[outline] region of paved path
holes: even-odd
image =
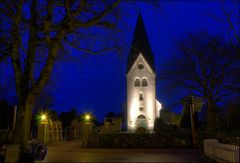
[[[48,153],[45,160],[47,162],[199,162],[203,162],[210,161],[204,158],[200,150],[192,149],[99,149],[85,148],[81,148],[79,142],[70,142],[54,145],[48,146]]]

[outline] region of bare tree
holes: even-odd
[[[235,48],[239,48],[239,46],[237,46],[240,42],[240,32],[239,34],[240,28],[239,26],[240,22],[239,8],[239,4],[237,1],[232,3],[233,5],[230,9],[228,6],[229,1],[223,1],[219,2],[221,3],[219,10],[220,10],[222,14],[217,14],[217,15],[211,12],[207,13],[208,16],[214,20],[212,21],[217,21],[223,24],[227,27],[226,33],[228,37],[228,38],[232,44],[233,47]]]
[[[86,46],[89,42],[83,42],[81,38],[87,37],[91,40],[90,36],[87,31],[87,29],[100,28],[114,29],[118,19],[117,7],[120,1],[121,0],[107,1],[92,1],[84,0],[80,1],[66,0],[45,0],[47,1],[35,0],[28,1],[22,0],[8,0],[10,1],[0,0],[0,15],[2,19],[0,29],[1,34],[0,43],[0,59],[9,58],[14,70],[15,84],[17,94],[19,103],[17,121],[13,139],[15,143],[20,143],[23,151],[26,151],[27,143],[29,138],[29,134],[32,111],[36,98],[38,97],[51,76],[53,66],[59,56],[69,47],[84,51],[90,54],[98,54],[108,50],[112,50],[116,48],[112,43],[107,47],[101,44],[101,49],[97,50]],[[105,29],[105,35],[109,34]],[[40,68],[36,66],[40,62]]]
[[[230,96],[234,93],[239,93],[239,80],[237,80],[238,76],[236,71],[237,69],[239,74],[239,67],[240,61],[238,55],[237,49],[233,48],[233,46],[227,42],[225,40],[222,36],[212,36],[205,32],[201,32],[196,34],[191,34],[186,38],[179,42],[178,48],[179,47],[177,55],[167,64],[165,71],[160,73],[160,79],[164,79],[171,83],[172,88],[176,89],[183,88],[187,89],[196,94],[203,96],[206,102],[207,106],[207,128],[209,131],[215,129],[216,125],[216,105],[220,102],[226,97]]]
[[[239,28],[240,30],[239,24],[240,22],[239,9],[236,5],[234,9],[230,11],[231,10],[227,10],[224,6],[224,2],[222,2],[221,8],[224,15],[223,20],[223,22],[227,24],[228,26],[228,30],[229,38],[232,44],[236,49],[237,47],[237,45],[240,44],[240,37]]]

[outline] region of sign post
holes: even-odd
[[[196,145],[196,137],[195,124],[194,109],[194,97],[193,96],[189,96],[190,111],[191,123],[192,138],[193,147],[194,146]]]

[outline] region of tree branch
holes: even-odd
[[[96,23],[96,25],[101,26],[108,28],[114,28],[117,26],[115,24],[105,21],[100,21]]]
[[[65,42],[74,48],[80,51],[86,52],[86,53],[90,54],[94,54],[95,55],[100,54],[107,51],[114,50],[118,49],[118,47],[112,47],[104,48],[100,50],[96,51],[90,50],[92,49],[84,48],[80,47],[69,41],[65,39]]]
[[[15,80],[16,87],[19,99],[21,96],[22,90],[25,88],[21,86],[22,74],[22,68],[20,59],[19,54],[19,44],[21,40],[20,29],[21,20],[22,14],[22,9],[23,1],[20,1],[17,5],[16,12],[14,16],[14,20],[12,34],[12,40],[11,50],[9,54],[11,58],[14,70]]]
[[[5,7],[0,9],[0,13],[1,13],[11,19],[15,18],[14,17],[14,14],[12,13],[14,13],[10,3],[12,2],[9,1],[3,1],[5,5],[2,6]]]
[[[28,46],[28,50],[26,53],[26,61],[23,76],[21,83],[25,86],[25,90],[23,91],[29,91],[31,86],[31,82],[33,81],[34,63],[35,58],[36,54],[36,46],[34,46],[37,40],[36,41],[37,33],[37,28],[34,22],[38,21],[37,20],[37,15],[36,10],[37,4],[37,0],[33,0],[31,5],[30,12],[31,10],[31,15],[29,27],[29,37]]]
[[[91,18],[85,22],[81,22],[75,19],[73,21],[71,24],[73,27],[73,28],[84,27],[84,28],[89,27],[96,24],[102,19],[117,6],[120,2],[120,0],[116,0],[111,6],[107,7],[104,11],[92,18]]]
[[[1,53],[4,54],[0,56],[0,63],[4,61],[7,57],[9,57],[8,53],[4,52]]]
[[[63,30],[62,30],[57,33],[56,40],[52,42],[50,46],[48,51],[48,55],[43,68],[38,78],[33,85],[30,92],[34,95],[37,96],[40,94],[44,86],[48,81],[51,75],[51,74],[53,67],[55,61],[59,50],[61,47],[60,43],[62,39],[63,39],[65,35],[65,31]]]

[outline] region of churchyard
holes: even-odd
[[[239,2],[234,0],[225,2],[213,1],[134,1],[114,0],[110,1],[72,0],[2,0],[0,6],[0,162],[116,162],[240,162],[240,92],[239,67],[240,63]]]

